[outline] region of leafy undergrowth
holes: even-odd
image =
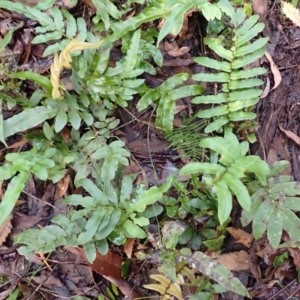
[[[283,279],[297,276],[294,268],[270,287],[261,285],[273,270],[284,270],[290,262],[289,255],[296,261],[300,236],[299,201],[299,183],[289,174],[284,173],[290,163],[281,160],[270,165],[259,156],[251,154],[251,144],[256,142],[256,115],[253,108],[266,92],[261,89],[266,68],[259,66],[258,61],[264,55],[269,38],[262,36],[265,24],[242,3],[195,1],[178,2],[173,0],[154,1],[130,0],[119,3],[111,1],[61,1],[47,0],[36,3],[0,1],[2,31],[1,50],[1,95],[0,138],[2,142],[0,176],[3,192],[0,207],[0,242],[1,274],[0,299],[14,299],[32,297],[47,299],[63,298],[82,299],[141,299],[149,297],[164,299],[231,299],[233,294],[261,299],[273,291]],[[229,236],[234,237],[241,246],[234,251],[223,254]],[[265,268],[261,270],[254,262],[264,257]],[[250,271],[258,282],[250,284]],[[239,280],[247,270],[247,281]],[[240,210],[237,223],[234,216]],[[265,279],[258,275],[263,270]],[[199,50],[199,40],[204,46]]]

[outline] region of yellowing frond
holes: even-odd
[[[63,95],[59,87],[59,82],[60,74],[63,68],[67,69],[71,69],[71,65],[72,59],[70,54],[75,51],[89,49],[96,48],[100,46],[102,42],[94,43],[81,42],[76,39],[73,39],[62,51],[58,57],[58,53],[55,54],[53,63],[52,64],[50,69],[51,73],[50,79],[53,87],[52,92],[52,97],[55,99],[62,99]]]
[[[170,295],[174,296],[180,300],[184,300],[182,296],[181,289],[178,283],[171,283],[171,282],[168,278],[163,275],[157,274],[153,275],[150,275],[150,278],[154,279],[160,283],[161,284],[152,284],[144,285],[145,288],[149,289],[154,290],[160,293],[161,297],[161,300],[166,300],[170,298]]]
[[[282,8],[283,12],[295,25],[300,27],[300,13],[299,9],[295,8],[292,4],[284,1],[282,1]]]

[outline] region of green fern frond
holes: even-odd
[[[267,180],[266,185],[262,185],[257,181],[250,183],[255,187],[255,191],[251,197],[252,203],[252,207],[250,211],[243,211],[242,216],[242,224],[245,226],[252,222],[253,233],[255,238],[259,240],[266,231],[269,240],[272,247],[277,248],[281,239],[282,231],[285,230],[293,240],[299,240],[299,236],[300,220],[294,212],[300,211],[300,199],[299,182],[295,182],[291,176],[281,175],[280,174],[289,164],[285,161],[275,163],[271,167],[271,172]]]
[[[202,57],[195,58],[195,62],[204,66],[218,71],[218,73],[203,73],[192,75],[194,80],[210,82],[218,82],[222,83],[222,92],[215,95],[201,96],[194,98],[192,102],[198,104],[218,104],[214,108],[206,109],[197,113],[198,118],[215,118],[204,130],[208,133],[219,130],[225,125],[232,122],[248,120],[257,117],[254,113],[248,112],[248,109],[257,103],[263,91],[255,87],[263,84],[263,81],[253,77],[264,74],[267,70],[263,68],[255,68],[244,70],[240,70],[263,56],[268,38],[261,38],[251,43],[251,40],[254,38],[263,30],[264,24],[258,22],[258,16],[254,15],[246,19],[245,11],[237,8],[236,12],[227,0],[224,0],[219,3],[221,10],[231,18],[230,25],[230,38],[231,44],[225,44],[221,38],[205,38],[204,43],[218,55],[223,59],[223,61]]]
[[[212,150],[220,154],[219,163],[190,163],[182,168],[179,175],[193,174],[198,173],[210,174],[214,176],[212,177],[205,176],[205,181],[212,186],[214,192],[216,193],[218,202],[218,215],[220,223],[222,224],[229,218],[232,208],[232,193],[236,196],[239,203],[246,210],[250,210],[251,206],[251,200],[245,184],[240,180],[246,176],[246,172],[256,174],[262,184],[265,184],[266,177],[269,173],[269,168],[267,164],[257,156],[245,156],[249,148],[248,142],[239,143],[237,137],[232,133],[230,128],[225,128],[225,134],[224,138],[220,137],[211,137],[204,139],[200,143],[200,147],[207,148]]]

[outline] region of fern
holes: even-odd
[[[277,248],[281,239],[282,231],[285,230],[293,241],[300,241],[299,234],[300,220],[294,211],[299,211],[299,204],[300,200],[299,195],[299,182],[295,182],[291,176],[283,175],[279,174],[285,169],[286,169],[289,163],[286,161],[281,161],[271,165],[271,172],[267,179],[266,185],[262,185],[259,181],[252,182],[250,186],[256,190],[251,197],[252,203],[252,207],[250,211],[243,211],[242,218],[242,223],[245,227],[252,221],[253,234],[256,240],[257,239],[261,238],[264,233],[267,232],[268,239],[273,248]]]
[[[222,92],[215,95],[200,96],[193,99],[192,102],[199,104],[214,104],[213,108],[203,110],[197,113],[198,118],[215,118],[205,129],[205,132],[208,133],[219,130],[223,126],[232,122],[254,119],[256,114],[247,110],[257,103],[263,91],[254,87],[263,84],[263,81],[254,77],[265,73],[266,69],[260,67],[244,70],[241,69],[259,58],[263,56],[268,38],[261,38],[252,43],[248,43],[264,29],[264,23],[257,23],[260,16],[256,15],[246,18],[244,9],[239,8],[235,11],[228,1],[223,0],[219,2],[220,9],[230,17],[230,34],[224,42],[221,37],[204,39],[205,44],[219,55],[225,61],[220,61],[205,57],[201,57],[195,58],[195,62],[207,67],[222,72],[208,74],[204,73],[192,75],[194,80],[210,82],[222,82]]]
[[[257,156],[244,156],[248,153],[249,146],[248,142],[239,143],[236,136],[231,132],[230,128],[225,128],[225,134],[224,138],[220,137],[212,137],[204,139],[200,143],[200,147],[208,148],[220,154],[219,163],[191,163],[183,167],[180,172],[180,175],[194,174],[197,173],[211,174],[214,176],[204,176],[204,179],[208,185],[210,185],[217,196],[218,206],[218,215],[220,223],[222,224],[229,218],[232,208],[232,193],[236,196],[239,203],[245,210],[250,210],[251,206],[251,199],[247,189],[241,180],[246,176],[245,173],[248,172],[255,173],[258,177],[259,181],[264,184],[266,180],[266,176],[269,172],[268,164],[262,160]]]
[[[87,29],[86,24],[83,18],[79,18],[75,19],[67,10],[63,8],[59,9],[58,7],[50,7],[50,4],[45,6],[29,7],[20,3],[14,3],[10,1],[0,1],[0,8],[6,9],[23,14],[27,17],[38,22],[41,25],[35,28],[35,32],[37,35],[30,43],[36,44],[50,42],[51,40],[52,45],[49,45],[44,52],[42,56],[47,56],[55,52],[62,50],[72,39],[76,38],[83,42],[87,37]],[[47,12],[41,11],[47,9]],[[54,41],[60,41],[54,43]]]
[[[80,183],[90,195],[86,197],[76,194],[68,196],[63,203],[83,208],[71,211],[65,216],[61,215],[57,215],[51,220],[55,225],[51,225],[47,226],[42,229],[31,229],[23,232],[16,238],[15,242],[26,244],[18,250],[28,258],[35,252],[47,252],[54,251],[57,246],[64,245],[76,246],[82,245],[89,261],[93,262],[96,257],[96,248],[101,254],[106,254],[108,250],[108,240],[118,245],[124,244],[127,238],[146,238],[146,234],[142,227],[149,225],[149,220],[143,215],[147,212],[146,207],[154,203],[162,197],[162,193],[166,191],[169,187],[169,182],[159,188],[153,187],[146,191],[137,189],[134,195],[132,195],[132,186],[133,178],[130,176],[125,176],[122,181],[121,189],[117,192],[112,188],[104,192],[99,188],[89,179],[81,179]]]

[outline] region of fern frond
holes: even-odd
[[[205,129],[205,133],[208,133],[219,130],[226,124],[233,122],[254,119],[256,114],[248,112],[249,108],[256,104],[259,100],[262,90],[255,88],[263,84],[262,80],[252,77],[264,74],[267,70],[263,68],[255,68],[248,70],[239,70],[263,56],[268,38],[261,38],[252,43],[251,40],[257,36],[264,28],[264,24],[258,22],[258,16],[254,15],[246,19],[245,12],[239,9],[235,11],[230,3],[225,0],[220,5],[221,10],[231,18],[229,30],[230,32],[229,40],[233,42],[229,44],[221,38],[205,38],[203,42],[219,56],[225,60],[223,61],[202,57],[195,58],[195,62],[209,68],[216,70],[218,73],[202,73],[193,75],[193,79],[199,81],[214,82],[218,82],[222,83],[222,93],[214,95],[200,96],[193,99],[192,102],[198,104],[220,104],[213,108],[202,110],[196,115],[200,118],[214,118],[213,122],[208,125]]]

